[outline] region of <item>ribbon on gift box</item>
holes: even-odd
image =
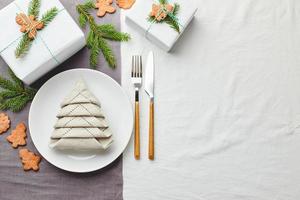
[[[60,63],[56,57],[54,55],[49,47],[45,41],[41,36],[37,34],[37,35],[34,36],[34,41],[32,42],[37,42],[36,39],[40,39],[47,50],[51,56],[54,61],[58,64],[60,64]],[[0,49],[0,54],[6,50],[12,45],[23,37],[24,34],[27,34],[34,28],[36,27],[32,26],[31,27],[31,28],[11,42],[5,47],[1,50]],[[21,8],[15,1],[14,4],[16,7],[20,12],[21,13],[25,13]],[[66,9],[64,9],[64,8],[60,10],[56,13],[58,14]],[[25,20],[22,16],[20,17],[24,19],[22,20]],[[32,23],[31,21],[30,23]]]
[[[179,9],[179,5],[175,3],[173,6],[166,0],[159,0],[158,4],[153,4],[152,6],[152,10],[148,18],[148,19],[150,22],[150,24],[148,28],[146,29],[145,36],[147,39],[147,36],[151,28],[154,23],[158,23],[162,22],[168,17],[169,17],[179,26],[183,27],[183,26],[179,21],[179,20],[174,12],[175,9]],[[155,7],[156,8],[159,7],[159,11],[158,9],[156,14],[154,11]],[[178,30],[176,30],[179,34],[180,32],[180,30],[178,26]]]

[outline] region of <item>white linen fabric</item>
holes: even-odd
[[[133,91],[130,80],[131,55],[142,52],[144,56],[151,48],[155,54],[155,161],[147,160],[148,136],[148,100],[145,94],[141,94],[141,161],[135,161],[133,154],[133,142],[130,143],[123,156],[124,200],[148,200],[168,199],[209,200],[291,200],[300,199],[300,59],[300,0],[208,0],[210,1],[198,0],[190,3],[199,6],[195,18],[171,53],[167,53],[150,44],[137,32],[122,20],[122,30],[132,33],[132,42],[122,44],[122,84],[133,100]],[[122,17],[125,18],[126,11],[122,11]]]

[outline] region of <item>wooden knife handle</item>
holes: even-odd
[[[150,160],[154,160],[154,104],[153,100],[151,100],[150,104],[150,108],[149,125],[149,148],[148,157]]]
[[[135,159],[140,159],[140,130],[139,109],[139,102],[135,102],[135,127],[134,148],[134,153]]]

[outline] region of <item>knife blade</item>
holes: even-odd
[[[149,95],[150,99],[153,99],[154,97],[154,56],[152,51],[150,51],[147,58],[145,73],[145,77],[144,88],[145,92]]]
[[[145,74],[145,84],[144,88],[146,92],[149,96],[150,98],[149,117],[149,140],[148,153],[148,157],[150,160],[154,160],[154,58],[153,53],[154,52],[150,51],[147,60]]]

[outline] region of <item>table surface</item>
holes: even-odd
[[[5,139],[11,130],[15,127],[17,123],[22,122],[28,123],[28,113],[30,105],[29,103],[26,108],[19,113],[14,113],[8,112],[12,122],[10,131],[0,136],[0,192],[1,200],[9,200],[20,199],[24,200],[39,199],[49,200],[52,199],[79,199],[92,200],[97,199],[101,200],[122,199],[122,159],[118,158],[115,162],[103,169],[98,171],[86,174],[75,174],[63,171],[51,165],[43,159],[41,163],[39,172],[24,172],[18,154],[18,150],[13,149]],[[74,68],[85,68],[89,66],[89,52],[86,47],[75,55],[33,84],[33,87],[38,89],[43,83],[56,74],[63,71]],[[110,42],[117,57],[117,63],[118,67],[114,70],[109,68],[102,55],[99,57],[99,67],[96,69],[107,74],[120,83],[121,79],[120,44],[116,42]],[[60,0],[75,20],[77,20],[77,13],[75,7],[77,3],[83,3],[83,0]],[[120,25],[119,10],[114,15],[107,15],[103,18],[97,18],[97,22],[102,23],[114,23],[119,29]],[[31,140],[29,131],[27,131],[28,138],[26,147],[35,152],[37,152]],[[2,75],[7,73],[7,66],[4,61],[0,58],[0,72]],[[9,4],[13,0],[2,0],[0,3],[0,9]],[[84,30],[86,33],[88,30]]]
[[[133,27],[121,20],[122,31],[130,32],[133,39],[130,43],[123,43],[121,49],[122,63],[130,63],[130,55],[139,52],[146,56],[149,50],[154,51],[155,65],[155,96],[154,100],[155,114],[155,162],[147,160],[149,99],[145,92],[141,92],[140,103],[141,160],[137,162],[133,156],[133,140],[123,155],[123,195],[125,200],[183,200],[293,200],[300,199],[300,161],[299,157],[300,143],[300,35],[300,0],[191,0],[173,0],[181,5],[188,2],[191,8],[193,1],[198,9],[195,18],[170,53],[166,53],[149,42]],[[123,64],[122,73],[122,86],[134,100],[132,84],[128,78],[130,67]],[[145,13],[149,9],[145,5]]]

